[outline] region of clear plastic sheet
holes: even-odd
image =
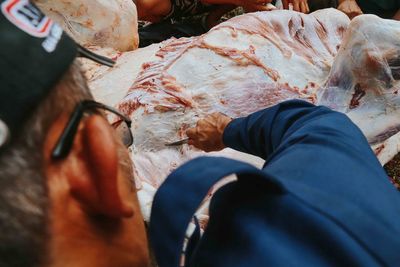
[[[318,104],[325,105],[348,115],[360,128],[374,149],[381,162],[385,163],[397,154],[399,145],[399,136],[395,136],[400,132],[400,98],[399,94],[400,84],[400,23],[392,20],[384,20],[372,15],[364,15],[354,19],[350,25],[343,40],[342,44],[333,64],[326,86],[317,93]]]

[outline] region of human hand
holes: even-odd
[[[209,115],[207,115],[204,119],[200,119],[197,123],[196,127],[188,129],[186,133],[189,139],[188,144],[207,152],[223,150],[226,147],[223,143],[223,133],[226,127],[232,119],[229,117],[221,113],[213,113]]]
[[[246,13],[247,12],[267,11],[269,11],[275,9],[273,8],[275,7],[270,4],[273,1],[271,0],[240,0],[238,5],[243,7]]]
[[[309,13],[310,11],[308,4],[308,0],[283,0],[282,2],[284,9],[289,9],[289,4],[292,4],[293,6],[293,10],[299,12],[305,13]]]
[[[355,0],[346,0],[342,2],[341,2],[338,7],[337,9],[343,12],[351,19],[359,15],[362,15],[363,13],[362,11]]]

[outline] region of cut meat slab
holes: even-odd
[[[361,129],[378,156],[382,163],[386,163],[399,152],[400,110],[400,99],[399,95],[400,83],[400,23],[393,20],[384,20],[372,15],[366,15],[353,20],[344,38],[341,49],[336,57],[327,83],[324,89],[318,92],[317,104],[328,106],[336,110],[347,114]]]
[[[321,20],[318,15],[309,16],[294,12],[282,11],[249,14],[235,18],[215,28],[202,37],[166,41],[156,54],[162,59],[143,64],[143,69],[125,97],[117,106],[123,111],[131,116],[136,127],[134,148],[138,151],[157,151],[165,148],[162,144],[181,138],[186,128],[192,125],[199,118],[211,112],[220,111],[232,117],[243,116],[286,99],[301,98],[315,102],[316,92],[325,82],[349,21],[345,15],[332,9],[327,11],[329,20]]]
[[[328,106],[345,113],[358,124],[376,150],[383,163],[397,153],[398,135],[398,105],[397,88],[399,52],[400,23],[380,19],[374,16],[361,16],[351,22],[343,13],[333,9],[326,9],[307,15],[291,11],[278,11],[253,13],[237,17],[219,25],[203,36],[183,39],[172,39],[145,49],[119,55],[118,63],[115,69],[104,71],[92,78],[91,86],[100,99],[109,94],[127,95],[116,105],[133,119],[134,144],[131,149],[139,193],[146,219],[148,219],[152,197],[155,190],[170,172],[184,162],[197,156],[207,154],[187,145],[175,148],[166,148],[163,144],[183,138],[186,129],[194,125],[198,119],[212,112],[222,112],[232,117],[240,117],[285,100],[296,98]],[[208,153],[210,155],[226,156],[246,161],[260,167],[263,160],[225,148],[222,152]],[[199,211],[201,217],[208,213],[205,205]],[[113,105],[117,98],[107,97]],[[110,85],[118,89],[111,93]],[[141,70],[136,67],[143,62]],[[132,80],[132,86],[127,87]]]
[[[129,51],[138,48],[138,24],[136,7],[133,0],[75,0],[71,1],[59,0],[32,0],[43,12],[62,26],[63,28],[74,40],[83,45],[95,45],[101,47],[110,47],[120,51]]]

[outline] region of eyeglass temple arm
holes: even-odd
[[[59,138],[53,151],[52,156],[53,159],[59,159],[65,157],[66,155],[70,150],[72,146],[74,139],[74,137],[77,131],[80,121],[81,118],[83,114],[83,110],[84,108],[82,104],[75,110],[75,111],[71,116],[66,126],[63,131],[62,135]]]
[[[91,101],[89,100],[84,102],[88,104],[86,105],[90,105],[90,107],[100,108],[111,112],[117,115],[123,119],[127,124],[130,128],[132,123],[131,119],[127,116],[121,113],[121,112],[114,108],[103,104],[95,101]]]
[[[70,150],[72,146],[75,134],[76,134],[81,118],[85,110],[93,108],[99,108],[107,110],[119,116],[127,123],[128,127],[131,127],[131,119],[114,108],[95,101],[90,100],[86,100],[81,102],[77,108],[70,117],[70,118],[62,134],[58,140],[52,154],[52,159],[59,159],[65,157]]]

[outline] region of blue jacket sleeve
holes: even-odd
[[[365,138],[359,129],[344,114],[333,111],[325,107],[313,105],[304,101],[296,100],[291,100],[260,111],[243,118],[235,119],[227,125],[223,135],[223,141],[226,146],[236,150],[255,155],[267,160],[279,155],[295,144],[307,143],[310,144],[317,144],[321,147],[337,142],[346,143],[351,147],[369,147]]]
[[[262,157],[266,160],[263,171],[278,181],[283,188],[297,199],[333,219],[372,251],[381,251],[377,254],[384,255],[387,248],[398,242],[390,233],[400,233],[399,214],[399,194],[390,183],[386,174],[359,128],[344,114],[319,106],[296,100],[285,102],[255,113],[246,117],[233,120],[225,129],[223,139],[226,146]]]

